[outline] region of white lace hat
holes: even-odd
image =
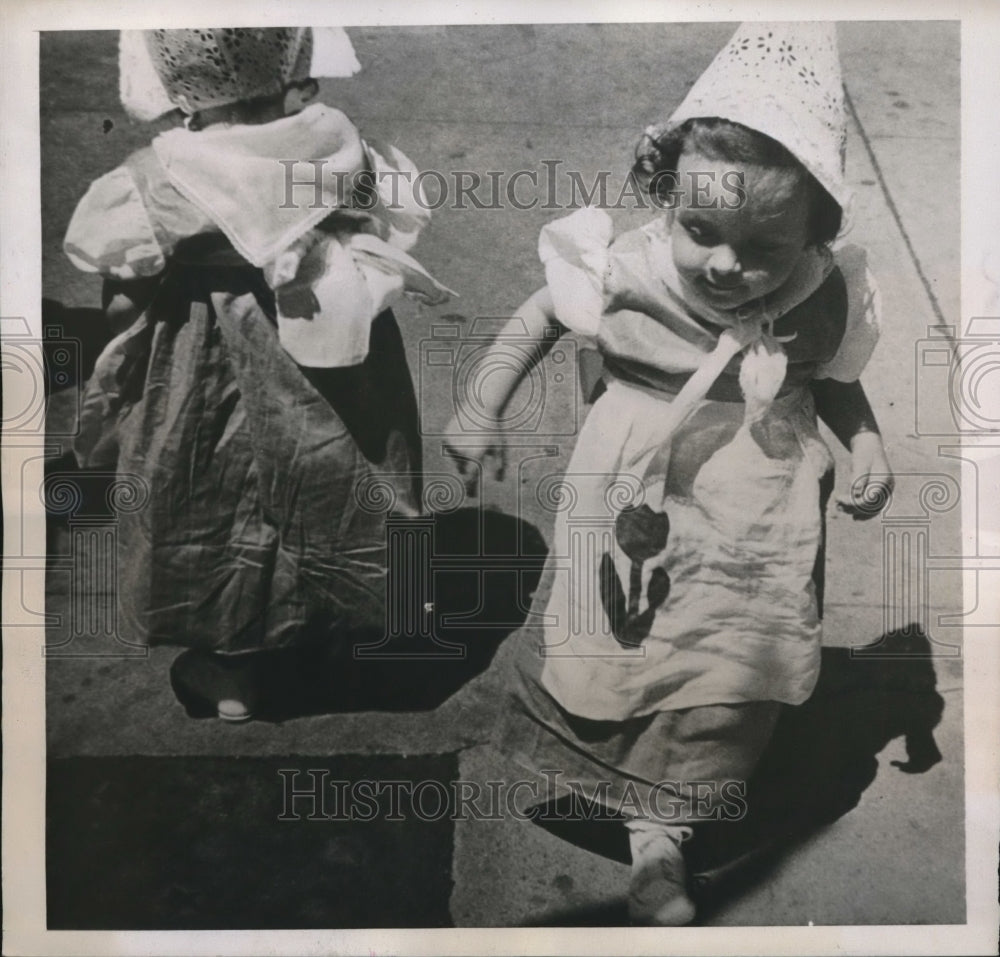
[[[752,22],[742,24],[687,94],[668,122],[669,129],[697,117],[718,117],[754,129],[781,143],[793,154],[846,211],[852,194],[844,182],[844,161],[846,146],[846,119],[844,93],[834,24],[819,22]]]
[[[287,81],[352,76],[361,69],[350,40],[343,28],[222,28],[131,31],[121,31],[119,49],[120,99],[127,113],[137,119],[150,121],[177,107],[187,114],[218,105],[280,92]]]

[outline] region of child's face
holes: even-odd
[[[794,170],[713,160],[696,153],[684,153],[678,164],[678,185],[683,195],[670,217],[673,260],[682,282],[717,309],[732,310],[775,290],[787,280],[805,251],[808,238],[809,199],[806,183]],[[742,177],[743,200],[735,193]]]

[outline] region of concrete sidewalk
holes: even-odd
[[[841,52],[851,107],[847,173],[858,194],[851,240],[866,247],[881,285],[885,323],[882,342],[864,378],[898,476],[898,494],[888,515],[864,525],[830,513],[825,626],[829,650],[868,645],[889,630],[920,620],[930,637],[935,685],[910,691],[941,696],[945,706],[934,736],[944,760],[922,774],[906,774],[890,762],[906,760],[904,736],[887,716],[875,773],[853,810],[798,840],[753,875],[714,894],[701,919],[716,925],[951,923],[964,921],[964,812],[960,629],[942,625],[938,616],[963,612],[958,572],[929,572],[926,596],[907,590],[921,570],[885,562],[902,537],[923,535],[932,558],[960,554],[960,515],[954,490],[958,461],[938,454],[943,438],[919,419],[918,378],[936,370],[917,365],[928,326],[959,323],[959,38],[957,25],[925,22],[842,25]],[[421,168],[443,172],[536,170],[544,183],[546,159],[591,181],[604,169],[621,185],[641,129],[668,114],[732,31],[729,24],[637,25],[350,30],[364,69],[355,79],[324,83],[323,98],[355,119],[364,134],[399,146]],[[510,644],[501,644],[493,665],[431,711],[360,710],[237,727],[188,719],[170,691],[167,671],[175,651],[154,648],[147,658],[105,658],[108,647],[69,641],[71,620],[51,628],[48,668],[49,758],[327,755],[456,756],[458,782],[512,781],[519,773],[490,745],[498,685]],[[576,846],[537,826],[508,818],[459,821],[439,839],[451,842],[450,918],[457,927],[622,923],[627,865]],[[74,205],[91,180],[146,141],[149,131],[127,124],[115,99],[114,37],[42,37],[44,294],[68,307],[97,305],[99,285],[71,268],[58,247]],[[416,252],[429,271],[461,294],[460,300],[435,310],[410,305],[398,311],[423,408],[428,476],[452,474],[433,435],[451,413],[450,383],[426,375],[421,345],[437,323],[508,314],[543,281],[535,250],[539,229],[558,209],[477,209],[443,206]],[[510,479],[484,487],[481,501],[538,529],[551,545],[553,514],[530,492],[542,473],[565,466],[573,436],[514,437]],[[584,412],[572,377],[560,384],[549,367],[553,419],[570,423]],[[69,572],[49,576],[49,608],[68,610]],[[642,222],[649,212],[616,209],[614,217],[622,228]],[[875,662],[847,658],[846,671],[865,681]],[[858,704],[857,688],[841,689],[845,720]],[[52,415],[71,415],[72,397],[63,393],[52,405]],[[850,462],[838,451],[838,492],[846,485]],[[927,496],[927,482],[936,482],[944,497]],[[393,900],[381,905],[392,927]],[[891,685],[893,663],[879,662]]]

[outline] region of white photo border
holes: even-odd
[[[25,630],[3,636],[3,845],[4,951],[9,954],[218,954],[335,953],[716,954],[996,954],[999,913],[997,902],[998,786],[1000,779],[1000,648],[995,631],[979,629],[965,644],[967,915],[966,925],[652,929],[368,930],[213,932],[52,932],[45,930],[44,793],[46,744],[41,636]],[[28,317],[34,334],[40,334],[41,269],[38,47],[39,31],[212,25],[287,24],[317,25],[558,23],[671,20],[812,19],[960,19],[962,23],[962,325],[988,302],[992,293],[980,266],[987,251],[995,246],[1000,213],[1000,183],[995,170],[1000,151],[1000,112],[995,108],[1000,85],[1000,11],[990,3],[881,2],[845,0],[825,8],[803,2],[606,3],[580,2],[364,4],[342,2],[245,4],[228,0],[135,4],[81,0],[15,0],[0,7],[0,93],[2,100],[0,211],[0,315]],[[44,554],[45,514],[24,513],[22,522],[5,522],[5,551],[22,528]],[[1000,540],[1000,504],[980,501],[979,524],[995,548]],[[14,577],[4,574],[4,606],[11,610],[21,599]],[[20,477],[3,471],[4,502],[17,501]],[[5,457],[17,440],[4,436]],[[5,390],[16,385],[5,373]]]

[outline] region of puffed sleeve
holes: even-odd
[[[157,275],[165,266],[165,252],[158,241],[148,214],[132,174],[126,165],[115,169],[94,181],[74,211],[64,241],[64,251],[76,267],[86,272],[94,272],[124,280]]]
[[[570,330],[591,337],[597,335],[603,311],[605,283],[609,270],[609,248],[613,234],[613,224],[607,212],[590,207],[585,207],[547,225],[541,231],[538,246],[539,255],[543,264],[557,319]]]
[[[837,351],[832,358],[819,366],[815,374],[815,378],[830,378],[843,382],[853,382],[857,380],[870,359],[880,334],[881,326],[881,305],[879,289],[872,273],[867,264],[867,256],[862,248],[852,245],[835,251],[835,260],[845,280],[848,298],[846,326],[843,338]]]

